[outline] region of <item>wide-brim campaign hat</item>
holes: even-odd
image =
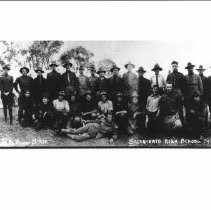
[[[52,61],[52,63],[48,66],[50,67],[54,66],[58,67],[59,66],[56,61]]]
[[[199,66],[196,70],[200,71],[199,70],[205,71],[207,69],[203,68],[203,65],[199,65]]]
[[[10,65],[6,65],[1,68],[4,70],[10,70]]]
[[[43,95],[43,98],[48,98],[49,100],[50,96],[49,93],[45,92]]]
[[[157,70],[162,71],[162,68],[158,65],[160,64],[155,64],[152,70],[152,71],[156,71]]]
[[[105,72],[107,71],[102,68],[99,68],[97,72],[98,74],[102,72],[106,73]]]
[[[175,64],[178,65],[178,62],[176,61],[172,61],[171,65]]]
[[[29,68],[25,67],[21,67],[23,68],[20,68],[19,72],[20,71],[21,74],[24,69],[28,72],[26,73],[29,73]]]
[[[106,91],[102,91],[100,94],[101,96],[106,95],[107,95],[107,92]]]
[[[80,70],[85,70],[85,67],[84,66],[80,66],[79,69]]]
[[[130,62],[129,62],[123,66],[127,69],[127,68],[130,64],[133,68],[134,70],[135,66],[135,65]]]
[[[184,68],[187,69],[192,68],[196,66],[194,65],[190,62],[188,62],[187,66]]]
[[[145,73],[147,71],[141,66],[140,66],[137,71],[137,72],[141,72]]]
[[[37,74],[39,72],[44,73],[44,72],[41,67],[38,67],[35,71]]]
[[[91,71],[97,72],[96,71],[96,69],[94,65],[92,65],[87,68]]]
[[[139,97],[138,93],[135,91],[134,91],[131,96],[132,97]]]
[[[66,68],[68,65],[71,67],[74,65],[70,62],[67,62],[62,66]]]
[[[112,73],[115,69],[119,71],[121,69],[117,66],[112,66],[110,70]]]
[[[65,96],[65,92],[63,91],[59,91],[58,95],[61,96]]]

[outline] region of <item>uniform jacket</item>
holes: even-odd
[[[126,72],[128,73],[123,74],[123,92],[127,97],[127,95],[131,95],[133,93],[131,92],[137,91],[138,87],[137,82],[137,75],[135,73],[131,72]]]
[[[123,83],[122,83],[123,81],[121,77],[119,76],[113,76],[109,78],[108,79],[108,91],[110,95],[116,95],[117,92],[122,92],[123,88]]]
[[[43,94],[46,90],[46,79],[41,76],[40,78],[39,76],[37,77],[33,80],[33,96],[36,102],[41,102]]]
[[[32,77],[31,77],[27,75],[26,76],[22,75],[23,76],[18,77],[15,82],[14,85],[15,90],[18,92],[19,92],[18,89],[18,84],[22,93],[23,92],[27,90],[33,91],[32,90],[33,85],[33,81]]]
[[[13,77],[9,75],[3,75],[5,76],[1,76],[0,79],[0,90],[3,92],[12,92],[13,88]]]
[[[62,74],[62,89],[65,90],[66,94],[68,95],[72,93],[77,93],[78,91],[78,80],[75,74],[76,73],[74,73],[70,71],[66,71],[66,72]]]
[[[187,96],[192,95],[196,92],[199,92],[202,96],[203,94],[203,86],[201,78],[197,75],[195,74],[191,74],[193,75],[187,75],[185,76],[186,82],[186,88],[185,95]]]

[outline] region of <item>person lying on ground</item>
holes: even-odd
[[[108,113],[105,117],[90,123],[85,124],[83,127],[76,129],[68,128],[70,129],[61,129],[61,133],[66,135],[75,141],[79,142],[81,141],[97,138],[95,139],[104,138],[109,138],[109,143],[113,143],[117,138],[117,136],[116,131],[117,127],[114,122],[112,113]]]

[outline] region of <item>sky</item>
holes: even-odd
[[[77,46],[82,46],[86,48],[90,51],[94,53],[94,58],[90,59],[96,63],[102,59],[109,58],[113,60],[121,69],[119,74],[123,74],[126,71],[124,65],[129,61],[136,65],[135,72],[139,66],[143,66],[147,72],[145,75],[148,79],[153,73],[151,70],[156,62],[164,69],[161,73],[165,78],[171,68],[171,63],[174,59],[179,62],[179,71],[187,75],[187,71],[185,68],[188,62],[192,62],[197,67],[201,64],[206,68],[205,75],[207,76],[211,75],[211,68],[210,70],[211,63],[210,56],[211,42],[205,41],[155,41],[150,41],[65,41],[65,42],[58,55],[55,55],[53,59],[57,59],[61,53],[67,50]],[[11,74],[15,77],[20,76],[18,69],[12,69]],[[30,42],[20,42],[18,43],[25,46]],[[2,50],[0,45],[0,52]],[[34,76],[36,74],[31,74]]]

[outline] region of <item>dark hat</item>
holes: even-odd
[[[40,70],[40,72],[44,73],[44,72],[41,67],[38,67],[35,71],[37,74]]]
[[[135,65],[130,62],[129,62],[123,66],[127,69],[127,68],[130,64],[133,68],[134,70],[135,66]]]
[[[90,91],[92,90],[86,90],[84,94],[85,95],[93,93]]]
[[[58,95],[61,96],[65,96],[65,92],[63,91],[59,91]]]
[[[116,94],[116,97],[123,97],[123,94],[119,92]]]
[[[107,92],[105,91],[103,91],[99,94],[102,96],[103,95],[107,95]]]
[[[101,72],[106,72],[106,70],[105,70],[101,67],[100,67],[97,72],[99,74]]]
[[[68,65],[72,67],[74,65],[72,63],[68,61],[69,62],[67,62],[62,66],[66,68]]]
[[[25,67],[21,67],[23,68],[20,68],[20,72],[21,74],[24,69],[28,71],[26,72],[29,73],[29,68]]]
[[[95,67],[96,66],[92,65],[87,68],[91,71],[96,71]]]
[[[116,68],[119,72],[120,68],[114,65],[113,67],[112,65],[112,68],[110,70],[112,73]]]
[[[10,65],[6,64],[8,65],[3,66],[2,69],[5,70],[10,70]]]
[[[203,65],[199,65],[199,67],[195,70],[201,70],[205,71],[207,69],[203,68]]]
[[[176,61],[172,61],[171,65],[175,64],[178,65],[178,62]]]
[[[80,66],[79,69],[80,70],[85,70],[84,66]]]
[[[50,97],[49,93],[45,92],[43,95],[43,99],[44,97],[49,99]]]
[[[139,97],[137,92],[135,91],[134,91],[131,96],[132,97]]]
[[[159,64],[156,63],[153,68],[152,71],[153,71],[157,70],[162,71],[162,69],[159,65]]]
[[[187,69],[192,68],[196,66],[194,65],[190,62],[188,62],[187,66],[184,68]]]
[[[59,66],[56,61],[52,61],[52,63],[48,66],[50,67],[55,66]]]
[[[137,71],[137,72],[141,72],[145,73],[147,71],[145,70],[144,69],[142,66],[140,66]]]

